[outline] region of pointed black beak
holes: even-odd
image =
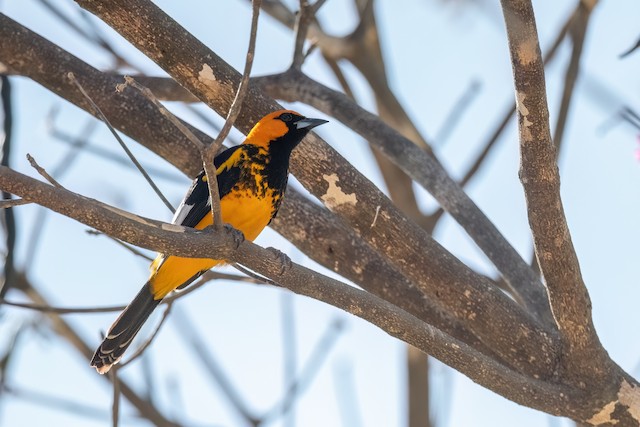
[[[311,129],[328,122],[329,121],[322,119],[308,118],[304,118],[294,123],[296,127],[299,130],[311,130]]]

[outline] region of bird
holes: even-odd
[[[292,110],[279,110],[266,115],[256,123],[242,144],[226,149],[214,158],[219,195],[222,221],[241,232],[247,240],[253,241],[277,214],[287,186],[290,154],[312,128],[328,122],[326,120],[306,117]],[[154,310],[170,292],[186,287],[205,272],[225,261],[203,258],[187,258],[159,253],[150,265],[150,277],[131,302],[122,312],[109,329],[104,339],[93,355],[91,365],[101,374],[107,373],[122,357],[136,335]],[[202,230],[213,223],[210,194],[204,169],[194,180],[175,213],[171,223]]]

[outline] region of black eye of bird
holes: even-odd
[[[293,115],[289,113],[284,113],[280,115],[279,118],[280,119],[285,122],[289,122],[293,120]]]

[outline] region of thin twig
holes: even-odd
[[[95,236],[104,236],[108,238],[117,244],[121,246],[134,255],[142,258],[148,261],[153,261],[153,258],[147,255],[139,250],[133,246],[126,243],[118,239],[112,237],[106,234],[94,229],[90,229],[86,230],[87,234]]]
[[[110,372],[113,390],[112,416],[112,427],[118,427],[119,423],[119,417],[120,395],[120,391],[118,373],[120,366],[116,366]]]
[[[273,420],[282,414],[286,414],[291,408],[293,404],[301,395],[311,383],[313,379],[319,371],[344,328],[344,321],[341,316],[335,318],[315,346],[309,358],[305,364],[299,376],[289,385],[285,394],[281,401],[276,404],[273,408],[265,413],[260,419],[260,424],[263,425]]]
[[[2,108],[3,119],[2,134],[0,138],[1,148],[1,156],[0,165],[5,166],[10,166],[10,158],[13,139],[13,92],[10,79],[6,76],[0,76],[0,101]],[[18,206],[16,205],[5,204],[2,209],[9,208],[2,212],[3,222],[6,234],[5,237],[5,244],[6,254],[2,282],[0,282],[0,297],[4,296],[14,281],[15,271],[14,259],[16,238],[17,234],[16,220],[11,206]],[[2,192],[2,199],[10,199],[11,195],[6,192]]]
[[[240,417],[250,425],[254,426],[258,424],[256,419],[252,414],[245,400],[225,372],[221,365],[196,332],[185,312],[177,308],[172,319],[177,323],[178,329],[182,332],[179,335],[193,351],[196,357],[204,366],[205,370],[211,377]]]
[[[144,353],[154,340],[158,334],[161,328],[167,319],[171,311],[173,304],[173,300],[166,304],[166,307],[161,319],[151,335],[147,338],[141,346],[136,349],[136,350],[129,358],[126,362],[120,363],[118,369],[122,369],[130,364],[138,358]]]
[[[474,99],[479,95],[482,85],[480,81],[473,79],[462,94],[456,101],[445,118],[434,138],[434,145],[443,146],[445,142],[456,128],[457,124],[459,123],[465,112],[471,105]]]
[[[360,427],[365,425],[362,420],[361,409],[357,397],[356,381],[354,377],[354,364],[345,360],[334,364],[333,375],[334,392],[335,394],[339,412],[343,421],[341,425],[352,427]],[[423,402],[423,406],[428,406],[426,402]]]
[[[263,284],[265,283],[274,286],[278,287],[282,287],[281,285],[271,279],[261,275],[238,263],[231,263],[232,266],[241,272],[252,278],[259,284]]]
[[[50,175],[57,180],[59,180],[71,171],[73,165],[77,160],[81,152],[87,147],[88,139],[96,128],[95,124],[98,123],[95,119],[91,118],[86,123],[78,134],[78,136],[70,137],[73,142],[72,146],[56,164],[51,169]],[[25,258],[24,265],[30,265],[34,262],[37,252],[41,247],[40,240],[44,234],[43,232],[47,224],[47,221],[50,211],[45,209],[38,209],[35,219],[32,221],[32,225],[29,229],[30,233]],[[50,117],[55,116],[55,109],[50,115]]]
[[[68,73],[68,77],[77,87],[93,108],[98,116],[103,120],[112,134],[139,171],[156,194],[172,213],[175,213],[175,209],[162,193],[140,163],[137,160],[128,147],[120,137],[102,111],[88,94],[72,72]]]
[[[579,7],[574,15],[570,31],[573,47],[569,64],[566,70],[565,75],[563,94],[556,124],[553,136],[553,141],[557,148],[556,155],[559,155],[559,148],[562,144],[563,138],[566,128],[567,120],[576,83],[580,70],[580,62],[582,55],[585,38],[592,8],[584,7]],[[584,4],[580,1],[580,5]]]
[[[74,415],[104,421],[106,421],[108,414],[102,407],[87,405],[74,400],[63,398],[51,391],[50,394],[38,391],[19,388],[5,383],[0,390],[0,393],[5,393],[17,398],[36,405],[42,408],[47,408],[59,411],[67,412]]]
[[[202,141],[186,126],[172,113],[162,104],[152,92],[151,90],[137,82],[133,77],[124,75],[125,83],[117,85],[116,90],[121,93],[128,85],[140,91],[147,99],[153,103],[160,112],[162,114],[177,128],[188,138],[190,142],[197,146],[202,151],[206,144]]]
[[[26,157],[33,168],[42,176],[54,186],[58,188],[63,188],[63,186],[56,181],[45,169],[41,167],[31,155],[27,153]]]
[[[17,302],[0,298],[0,304],[47,313],[54,313],[59,315],[74,314],[93,314],[114,312],[118,312],[125,309],[127,305],[120,305],[96,307],[62,307],[29,303]],[[258,280],[254,278],[212,271],[208,271],[195,283],[191,285],[183,291],[175,292],[163,300],[161,304],[170,304],[178,299],[182,298],[196,290],[211,280],[229,280],[255,284],[260,284],[265,283],[263,279]]]
[[[460,181],[460,186],[464,188],[474,177],[483,165],[492,149],[500,138],[510,121],[515,116],[516,108],[515,102],[511,102],[511,106],[504,113],[501,119],[489,138],[485,143],[482,150],[478,155],[463,177]],[[559,31],[544,58],[544,63],[546,67],[554,58],[560,46],[564,40],[575,17],[578,12],[580,6],[579,4],[571,16],[567,19]],[[434,213],[429,216],[430,221],[437,223],[444,213],[444,209],[440,206]]]
[[[319,45],[313,39],[310,46],[305,53],[304,44],[311,23],[315,21],[315,16],[318,11],[324,4],[326,0],[318,0],[311,6],[307,0],[299,0],[300,9],[296,18],[294,29],[295,36],[294,51],[291,67],[300,70],[304,62],[307,58]]]
[[[293,58],[291,67],[300,70],[305,58],[305,55],[303,51],[304,45],[308,30],[309,25],[315,16],[312,8],[309,4],[307,0],[299,0],[300,9],[297,15],[294,28],[295,38]]]
[[[224,125],[214,142],[205,149],[200,151],[204,168],[211,197],[211,203],[214,228],[215,227],[219,229],[223,226],[220,204],[220,198],[215,167],[213,163],[214,158],[230,131],[241,110],[248,88],[249,79],[255,53],[258,19],[260,10],[261,0],[252,0],[252,18],[249,44],[242,78],[235,96],[230,108]]]
[[[120,389],[122,394],[136,409],[138,416],[149,420],[152,425],[167,427],[179,427],[178,423],[169,420],[152,404],[139,396],[124,380],[120,380]],[[93,346],[88,344],[63,318],[54,313],[46,313],[53,331],[69,343],[85,358],[90,358],[93,353]],[[49,303],[26,278],[24,274],[20,274],[20,288],[34,303],[42,305],[48,305]],[[110,375],[100,376],[105,380],[111,380]],[[105,418],[109,415],[105,412]]]
[[[622,59],[626,57],[632,53],[639,48],[640,48],[640,38],[633,46],[625,51],[619,55],[619,58]]]
[[[623,106],[621,111],[618,114],[622,119],[640,131],[640,116],[634,110],[627,106]]]
[[[4,200],[0,200],[0,209],[7,209],[13,207],[32,203],[32,202],[22,199],[8,199]]]
[[[283,358],[283,379],[285,390],[288,385],[293,383],[296,377],[297,371],[297,349],[294,297],[292,293],[288,292],[281,292],[280,296]],[[292,410],[287,413],[284,410],[282,414],[284,427],[295,427],[295,414]]]
[[[124,310],[127,307],[123,305],[115,306],[93,307],[70,308],[68,307],[58,307],[29,303],[24,303],[11,301],[1,298],[0,301],[0,305],[5,304],[5,305],[43,312],[50,313],[55,313],[60,315],[67,314],[75,314],[98,313],[116,312]]]

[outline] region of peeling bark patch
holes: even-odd
[[[202,67],[201,71],[198,74],[198,78],[203,84],[208,85],[209,85],[216,82],[217,80],[214,74],[212,69],[209,65],[205,63]]]
[[[529,128],[533,123],[528,119],[529,112],[528,108],[524,104],[524,99],[526,98],[526,94],[518,91],[516,94],[516,101],[517,109],[522,119],[521,127],[521,131],[522,135],[527,142],[533,140],[531,132]]]
[[[627,407],[627,412],[634,420],[640,424],[640,388],[633,386],[623,379],[617,395],[617,400],[608,403],[597,413],[590,419],[587,422],[593,425],[608,424],[606,423],[613,425],[618,424],[619,420],[612,418],[612,416],[618,404]]]
[[[174,224],[164,223],[161,225],[161,229],[168,231],[179,232],[185,233],[186,229],[186,228],[182,226]]]
[[[538,58],[537,47],[537,41],[531,38],[526,40],[518,46],[517,51],[518,59],[521,64],[526,66],[534,62]]]
[[[154,225],[146,221],[141,217],[131,213],[112,206],[107,205],[103,205],[104,208],[117,214],[126,218],[145,225],[149,226],[153,226]]]
[[[321,198],[321,199],[328,208],[332,209],[344,204],[349,204],[355,206],[357,203],[357,199],[355,193],[345,194],[337,184],[339,180],[337,174],[325,175],[322,177],[329,185],[327,191]]]
[[[625,380],[623,380],[620,390],[618,394],[619,401],[624,405],[628,406],[628,412],[636,421],[640,423],[640,388],[637,388],[630,384]]]

